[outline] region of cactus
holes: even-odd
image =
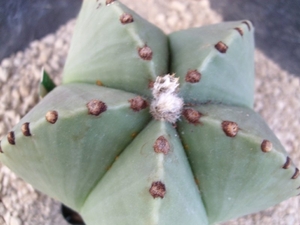
[[[207,26],[200,28],[194,28],[183,31],[175,32],[170,35],[171,57],[171,71],[176,73],[182,83],[181,88],[181,94],[187,102],[204,103],[208,101],[212,103],[219,103],[244,106],[251,108],[253,106],[254,90],[254,51],[253,28],[250,22],[246,21],[238,21],[236,22],[230,22]]]
[[[86,1],[83,5],[76,25],[76,29],[73,35],[73,43],[70,48],[63,74],[63,83],[81,82],[95,84],[95,83],[110,87],[140,94],[144,96],[151,97],[151,92],[148,87],[149,83],[153,82],[157,75],[163,75],[167,73],[168,69],[168,40],[164,33],[119,2],[111,1]]]
[[[168,36],[119,2],[110,0],[99,1],[84,1],[77,23],[70,50],[63,74],[63,85],[56,87],[45,72],[40,86],[42,99],[8,134],[0,143],[0,160],[17,174],[36,188],[79,212],[87,225],[106,224],[192,224],[207,225],[228,220],[267,208],[299,193],[299,172],[277,138],[259,115],[253,111],[254,56],[253,25],[248,21],[229,22],[176,32]]]

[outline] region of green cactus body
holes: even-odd
[[[186,101],[194,103],[203,103],[210,102],[227,104],[244,106],[252,108],[254,99],[254,52],[253,27],[249,21],[239,21],[235,22],[230,22],[175,32],[170,35],[171,63],[171,71],[176,72],[176,76],[180,77],[181,85],[181,94]]]
[[[82,215],[86,216],[86,224],[107,224],[107,220],[111,224],[203,224],[207,224],[206,214],[203,206],[201,198],[178,135],[176,131],[169,123],[157,121],[152,121],[135,139],[125,150],[89,196],[82,211]],[[164,185],[165,191],[151,193],[151,186],[153,190],[155,186]],[[154,146],[158,147],[163,146],[166,150],[160,152]],[[166,141],[167,144],[155,144],[160,140],[161,142]]]
[[[106,5],[105,1],[85,1],[82,7],[73,37],[73,45],[71,45],[68,57],[63,74],[63,83],[77,82],[100,83],[105,86],[116,88],[136,93],[150,97],[151,92],[148,87],[150,82],[155,80],[156,76],[160,76],[167,73],[168,65],[168,40],[162,31],[157,28],[126,7],[121,2],[116,2]],[[122,19],[124,14],[127,18]]]
[[[88,84],[71,84],[57,87],[51,92],[29,113],[23,118],[17,126],[13,128],[15,144],[10,144],[8,139],[4,139],[1,144],[4,152],[1,156],[1,161],[38,189],[63,202],[76,210],[80,209],[85,199],[91,190],[105,173],[114,161],[116,157],[133,138],[150,120],[150,115],[148,111],[143,109],[138,112],[131,109],[129,100],[134,99],[136,95]],[[98,100],[105,104],[106,110],[100,108],[100,115],[91,114],[87,105],[91,100]],[[24,124],[29,124],[27,129],[30,135],[26,135]],[[113,126],[119,124],[122,126]]]
[[[289,159],[281,144],[261,118],[254,112],[250,109],[239,107],[220,105],[209,105],[195,106],[193,109],[201,113],[198,125],[192,124],[186,119],[184,119],[178,123],[180,135],[185,146],[189,161],[196,178],[199,182],[199,187],[206,210],[210,224],[231,219],[249,212],[256,212],[276,204],[291,196],[298,194],[299,180],[292,179],[298,172],[295,166],[291,163],[283,167]],[[231,132],[230,127],[237,125],[236,129]],[[272,146],[266,145],[272,143]]]
[[[0,160],[25,180],[41,191],[57,199],[80,213],[88,225],[106,224],[123,225],[143,224],[168,225],[196,224],[206,225],[224,221],[261,210],[299,193],[300,181],[299,172],[278,140],[262,119],[253,110],[253,84],[254,76],[253,55],[254,45],[252,24],[247,21],[231,22],[176,32],[168,36],[117,1],[87,1],[83,3],[63,75],[63,85],[56,87],[47,77],[41,83],[43,99],[8,134],[0,143]],[[168,64],[179,79],[170,75],[158,78],[168,71]]]

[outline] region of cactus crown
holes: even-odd
[[[177,78],[173,75],[166,75],[163,77],[157,77],[154,83],[152,90],[153,99],[151,103],[150,111],[154,118],[158,120],[167,121],[171,123],[175,123],[178,118],[180,117],[183,105],[183,99],[177,96],[179,83],[178,82],[179,78]]]

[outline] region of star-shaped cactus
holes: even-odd
[[[215,25],[175,32],[167,36],[163,32],[117,1],[85,0],[78,18],[73,39],[63,75],[63,84],[56,88],[45,73],[41,86],[41,92],[44,97],[8,134],[1,142],[0,160],[25,180],[41,191],[79,212],[87,225],[110,224],[116,225],[149,224],[173,225],[192,224],[206,225],[224,221],[267,208],[299,193],[299,172],[279,141],[260,116],[252,110],[254,93],[253,26],[249,21],[227,22]]]

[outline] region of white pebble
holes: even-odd
[[[11,67],[12,65],[11,59],[9,58],[5,58],[7,59],[3,59],[1,65],[2,67],[7,68]]]
[[[50,34],[46,36],[42,41],[49,45],[52,45],[55,41],[55,35],[54,34]]]
[[[184,12],[186,9],[186,5],[181,2],[177,1],[173,1],[172,3],[171,1],[171,8],[180,12]]]
[[[4,82],[6,82],[8,78],[8,74],[6,69],[3,69],[1,66],[0,68],[0,82],[6,83]]]
[[[10,225],[21,225],[21,220],[17,217],[11,217],[10,220]]]

